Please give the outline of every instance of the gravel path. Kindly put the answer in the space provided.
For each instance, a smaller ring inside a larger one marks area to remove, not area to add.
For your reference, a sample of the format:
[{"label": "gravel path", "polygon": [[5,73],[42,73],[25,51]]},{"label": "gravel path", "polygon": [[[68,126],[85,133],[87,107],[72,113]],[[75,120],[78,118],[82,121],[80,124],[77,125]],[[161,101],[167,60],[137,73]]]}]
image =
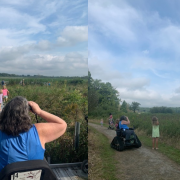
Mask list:
[{"label": "gravel path", "polygon": [[[119,152],[115,150],[115,154],[116,158],[118,160],[118,164],[117,171],[118,169],[121,175],[117,175],[119,180],[123,179],[124,180],[176,180],[180,179],[180,166],[156,150],[153,150],[142,145],[142,147],[138,148],[129,149]],[[100,127],[102,126],[90,123],[89,123],[87,124],[91,126],[108,137],[110,143],[115,136],[116,136],[116,132],[113,130],[109,130],[105,127]]]}]

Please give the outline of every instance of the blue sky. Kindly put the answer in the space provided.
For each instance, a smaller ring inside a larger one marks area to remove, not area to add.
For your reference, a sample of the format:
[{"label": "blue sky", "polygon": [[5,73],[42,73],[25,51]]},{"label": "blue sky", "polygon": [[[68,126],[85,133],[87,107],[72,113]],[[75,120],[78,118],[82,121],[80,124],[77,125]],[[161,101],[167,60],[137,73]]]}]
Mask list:
[{"label": "blue sky", "polygon": [[129,103],[136,101],[140,103],[142,107],[164,106],[173,107],[180,107],[180,70],[180,13],[179,9],[180,5],[180,1],[161,0],[157,1],[153,0],[149,1],[139,0],[90,0],[88,8],[88,50],[89,52],[88,67],[94,79],[100,79],[104,82],[110,82],[119,91],[121,100],[125,100]]},{"label": "blue sky", "polygon": [[1,0],[0,5],[0,72],[30,75],[38,74],[50,76],[82,76],[87,75],[88,65],[88,0],[78,0],[74,1],[68,0],[43,0],[39,1],[31,0],[28,1],[24,0],[18,0],[14,1],[8,0]]}]

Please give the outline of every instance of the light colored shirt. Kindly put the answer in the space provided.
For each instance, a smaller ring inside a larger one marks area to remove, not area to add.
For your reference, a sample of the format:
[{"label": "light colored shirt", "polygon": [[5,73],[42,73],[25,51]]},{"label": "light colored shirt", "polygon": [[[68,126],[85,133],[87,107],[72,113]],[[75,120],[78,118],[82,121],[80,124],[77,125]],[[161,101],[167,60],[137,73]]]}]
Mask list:
[{"label": "light colored shirt", "polygon": [[3,94],[0,94],[0,103],[4,102],[3,101]]}]

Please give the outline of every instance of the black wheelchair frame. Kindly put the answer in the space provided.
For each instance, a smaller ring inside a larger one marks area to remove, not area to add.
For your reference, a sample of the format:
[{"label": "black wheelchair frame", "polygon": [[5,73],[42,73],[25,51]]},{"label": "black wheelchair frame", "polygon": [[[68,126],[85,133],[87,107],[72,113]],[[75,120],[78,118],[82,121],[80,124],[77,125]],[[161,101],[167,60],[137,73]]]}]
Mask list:
[{"label": "black wheelchair frame", "polygon": [[11,180],[18,179],[19,174],[22,173],[26,173],[31,172],[36,170],[40,170],[40,180],[57,180],[57,179],[54,173],[51,169],[46,160],[30,160],[28,161],[24,161],[12,163],[7,165],[1,170],[0,175],[0,180]]},{"label": "black wheelchair frame", "polygon": [[141,143],[139,139],[135,133],[133,128],[131,128],[124,130],[125,129],[120,129],[116,130],[117,136],[116,135],[112,141],[110,146],[114,149],[119,150],[117,151],[122,151],[126,148],[130,147],[134,147],[138,148],[141,147]]}]

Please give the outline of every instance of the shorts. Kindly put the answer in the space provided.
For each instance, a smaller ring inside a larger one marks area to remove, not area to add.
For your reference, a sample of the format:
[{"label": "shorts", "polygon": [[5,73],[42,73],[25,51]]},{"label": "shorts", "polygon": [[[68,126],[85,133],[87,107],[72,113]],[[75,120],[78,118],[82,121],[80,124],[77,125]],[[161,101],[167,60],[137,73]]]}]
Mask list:
[{"label": "shorts", "polygon": [[8,98],[8,96],[4,96],[4,98]]}]

